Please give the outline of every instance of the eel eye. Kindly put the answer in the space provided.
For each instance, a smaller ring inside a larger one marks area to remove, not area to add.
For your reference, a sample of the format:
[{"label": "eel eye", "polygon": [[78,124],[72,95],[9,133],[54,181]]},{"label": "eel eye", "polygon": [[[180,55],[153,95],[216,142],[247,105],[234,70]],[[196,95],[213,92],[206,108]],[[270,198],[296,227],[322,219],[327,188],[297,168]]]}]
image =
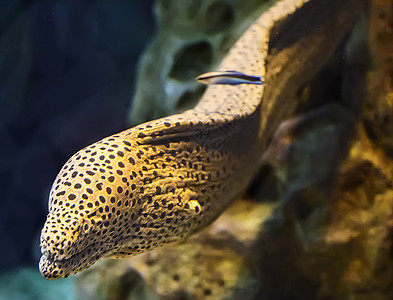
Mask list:
[{"label": "eel eye", "polygon": [[85,219],[84,219],[81,225],[81,233],[86,234],[90,232],[92,228],[92,225],[90,221]]}]

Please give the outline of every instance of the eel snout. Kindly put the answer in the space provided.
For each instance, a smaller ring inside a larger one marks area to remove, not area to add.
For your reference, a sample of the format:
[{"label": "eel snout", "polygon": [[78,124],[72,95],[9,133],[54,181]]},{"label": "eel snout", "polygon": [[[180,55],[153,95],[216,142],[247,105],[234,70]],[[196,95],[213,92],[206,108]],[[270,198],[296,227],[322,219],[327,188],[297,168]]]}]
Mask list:
[{"label": "eel snout", "polygon": [[41,273],[46,279],[50,279],[52,280],[64,277],[65,278],[72,274],[74,274],[92,265],[100,257],[99,253],[92,261],[90,254],[93,253],[93,246],[89,246],[81,251],[67,258],[59,259],[47,253],[42,253],[42,255],[39,264],[39,268]]},{"label": "eel snout", "polygon": [[42,254],[57,261],[64,260],[71,257],[81,250],[82,245],[78,245],[82,231],[83,220],[76,218],[71,222],[63,223],[62,219],[57,217],[57,214],[49,213],[44,227],[41,233],[40,241]]}]

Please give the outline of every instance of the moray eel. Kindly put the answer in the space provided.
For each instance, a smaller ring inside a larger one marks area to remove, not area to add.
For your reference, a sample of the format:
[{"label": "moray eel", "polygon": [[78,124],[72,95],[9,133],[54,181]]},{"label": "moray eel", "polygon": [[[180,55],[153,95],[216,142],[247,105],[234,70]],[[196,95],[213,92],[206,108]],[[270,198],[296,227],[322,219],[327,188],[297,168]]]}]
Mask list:
[{"label": "moray eel", "polygon": [[261,16],[243,35],[225,57],[219,69],[233,69],[246,74],[255,74],[266,80],[266,85],[210,85],[196,107],[183,113],[148,122],[103,139],[79,151],[65,163],[54,182],[49,197],[49,211],[40,239],[42,256],[39,265],[42,275],[48,279],[56,279],[74,274],[87,268],[100,259],[106,257],[120,258],[130,256],[168,244],[181,241],[211,223],[243,192],[258,169],[260,159],[273,133],[283,119],[293,114],[297,104],[296,97],[301,87],[306,85],[328,60],[352,25],[360,0],[282,0]]}]

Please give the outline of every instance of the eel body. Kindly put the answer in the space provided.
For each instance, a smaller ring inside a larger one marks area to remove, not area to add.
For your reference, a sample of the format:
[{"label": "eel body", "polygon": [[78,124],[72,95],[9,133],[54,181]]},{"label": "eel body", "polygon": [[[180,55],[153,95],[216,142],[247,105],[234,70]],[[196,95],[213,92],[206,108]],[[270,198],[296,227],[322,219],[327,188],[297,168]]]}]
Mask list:
[{"label": "eel body", "polygon": [[[261,16],[243,35],[231,49],[220,65],[220,69],[227,69],[260,76],[266,80],[266,85],[209,86],[196,107],[183,113],[148,122],[101,140],[79,151],[66,162],[54,182],[49,197],[49,213],[41,234],[41,250],[40,271],[48,280],[65,277],[85,269],[101,258],[130,256],[171,243],[178,242],[211,223],[243,192],[258,169],[260,159],[268,145],[268,141],[281,121],[293,113],[296,106],[295,95],[318,71],[327,61],[354,22],[357,0],[282,0]],[[319,28],[308,28],[308,23]],[[327,36],[320,39],[321,31]],[[299,20],[310,18],[309,22]]]}]

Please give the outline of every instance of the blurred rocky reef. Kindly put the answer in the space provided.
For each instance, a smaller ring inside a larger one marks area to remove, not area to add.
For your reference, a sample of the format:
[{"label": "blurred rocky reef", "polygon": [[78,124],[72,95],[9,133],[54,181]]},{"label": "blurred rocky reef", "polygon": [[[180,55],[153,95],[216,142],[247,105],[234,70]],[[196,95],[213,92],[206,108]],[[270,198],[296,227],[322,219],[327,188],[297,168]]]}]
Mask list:
[{"label": "blurred rocky reef", "polygon": [[207,0],[201,1],[195,0],[181,1],[157,0],[155,4],[155,10],[158,28],[157,34],[144,54],[139,64],[136,91],[132,101],[129,116],[130,123],[134,125],[153,119],[180,112],[195,105],[205,90],[204,86],[195,81],[195,77],[205,72],[213,70],[221,60],[223,56],[240,36],[267,7],[276,1],[250,0],[246,1],[234,0]]}]

